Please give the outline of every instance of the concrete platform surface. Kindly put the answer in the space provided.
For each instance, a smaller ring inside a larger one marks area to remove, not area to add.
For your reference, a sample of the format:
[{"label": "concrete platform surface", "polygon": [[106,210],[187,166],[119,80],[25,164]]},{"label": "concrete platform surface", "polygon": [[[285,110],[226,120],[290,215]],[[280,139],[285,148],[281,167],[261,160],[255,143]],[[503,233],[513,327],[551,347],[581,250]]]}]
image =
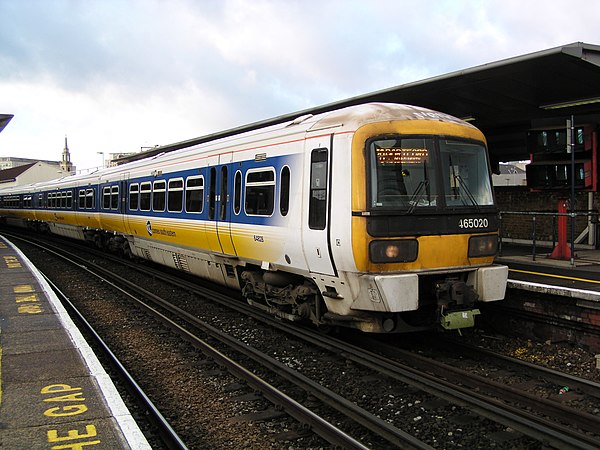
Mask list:
[{"label": "concrete platform surface", "polygon": [[149,445],[100,363],[42,276],[20,251],[0,235],[0,449],[96,449],[150,449]]}]

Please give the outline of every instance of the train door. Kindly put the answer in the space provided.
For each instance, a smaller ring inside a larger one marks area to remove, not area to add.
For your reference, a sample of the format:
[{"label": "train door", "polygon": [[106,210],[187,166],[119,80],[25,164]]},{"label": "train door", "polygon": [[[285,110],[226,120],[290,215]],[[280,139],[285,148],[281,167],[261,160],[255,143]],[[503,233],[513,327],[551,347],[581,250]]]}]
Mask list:
[{"label": "train door", "polygon": [[121,217],[122,224],[122,230],[126,233],[131,234],[128,217],[128,195],[129,197],[128,188],[129,172],[122,174],[122,178],[119,184],[119,213]]},{"label": "train door", "polygon": [[331,173],[330,162],[330,150],[324,146],[318,148],[308,149],[309,159],[307,187],[309,198],[307,203],[308,212],[306,221],[303,225],[303,244],[305,257],[311,272],[334,276],[336,271],[332,261],[329,234],[329,218],[330,182]]},{"label": "train door", "polygon": [[230,185],[232,185],[232,180],[230,164],[232,157],[232,153],[220,155],[219,160],[219,165],[211,167],[208,174],[208,218],[210,223],[214,226],[210,244],[211,250],[229,255],[236,255],[231,235],[231,214],[232,208],[231,204]]}]

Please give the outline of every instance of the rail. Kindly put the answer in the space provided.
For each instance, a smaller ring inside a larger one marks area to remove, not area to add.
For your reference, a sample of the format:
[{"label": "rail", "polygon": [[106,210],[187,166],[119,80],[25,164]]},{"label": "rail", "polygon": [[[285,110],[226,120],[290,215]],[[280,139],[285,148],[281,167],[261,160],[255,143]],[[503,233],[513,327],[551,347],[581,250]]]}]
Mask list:
[{"label": "rail", "polygon": [[[575,237],[576,222],[577,217],[586,217],[588,220],[588,224],[599,224],[600,211],[588,210],[589,211],[571,212],[563,213],[559,212],[537,211],[539,212],[525,211],[501,211],[499,214],[500,223],[499,242],[498,254],[503,257],[503,251],[505,224],[504,220],[506,216],[531,217],[531,229],[532,261],[536,260],[538,241],[540,241],[538,234],[538,223],[537,219],[541,217],[551,217],[552,248],[555,248],[559,239],[557,223],[560,217],[564,217],[570,220],[570,235],[567,241],[570,247],[572,256],[575,254],[575,245],[577,240]],[[574,258],[571,256],[571,264],[574,265]]]},{"label": "rail", "polygon": [[166,447],[171,450],[186,450],[188,448],[173,429],[169,423],[154,404],[113,352],[83,315],[63,292],[44,274],[42,275],[51,288],[58,297],[63,305],[78,324],[80,329],[83,329],[88,339],[92,339],[95,344],[95,348],[104,354],[111,367],[115,370],[128,393],[134,397],[139,405],[146,411],[145,416],[148,421],[153,424]]}]

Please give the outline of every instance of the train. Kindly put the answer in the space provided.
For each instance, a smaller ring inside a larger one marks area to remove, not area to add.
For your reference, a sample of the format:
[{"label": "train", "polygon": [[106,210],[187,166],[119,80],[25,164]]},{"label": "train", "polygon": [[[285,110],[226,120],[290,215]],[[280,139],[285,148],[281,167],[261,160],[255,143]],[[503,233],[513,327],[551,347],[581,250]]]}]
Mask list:
[{"label": "train", "polygon": [[0,189],[0,222],[85,241],[95,246],[168,266],[237,290],[248,303],[285,320],[309,322],[322,328],[347,327],[374,333],[393,333],[432,329],[451,330],[474,326],[481,303],[504,299],[508,268],[493,262],[498,249],[499,218],[491,180],[490,162],[485,137],[475,126],[453,116],[421,107],[391,103],[364,103],[313,115],[307,114],[287,122],[247,130],[114,167],[62,177],[56,180]]}]

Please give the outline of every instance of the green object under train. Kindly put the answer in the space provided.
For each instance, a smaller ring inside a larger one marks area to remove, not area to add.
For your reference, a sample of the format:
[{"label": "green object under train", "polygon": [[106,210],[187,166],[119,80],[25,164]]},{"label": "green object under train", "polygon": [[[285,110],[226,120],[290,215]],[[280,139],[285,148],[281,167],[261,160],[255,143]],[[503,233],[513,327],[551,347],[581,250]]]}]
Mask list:
[{"label": "green object under train", "polygon": [[475,316],[480,314],[479,309],[474,309],[470,310],[451,312],[447,314],[442,313],[441,318],[441,324],[444,329],[458,329],[472,327],[474,326]]}]

